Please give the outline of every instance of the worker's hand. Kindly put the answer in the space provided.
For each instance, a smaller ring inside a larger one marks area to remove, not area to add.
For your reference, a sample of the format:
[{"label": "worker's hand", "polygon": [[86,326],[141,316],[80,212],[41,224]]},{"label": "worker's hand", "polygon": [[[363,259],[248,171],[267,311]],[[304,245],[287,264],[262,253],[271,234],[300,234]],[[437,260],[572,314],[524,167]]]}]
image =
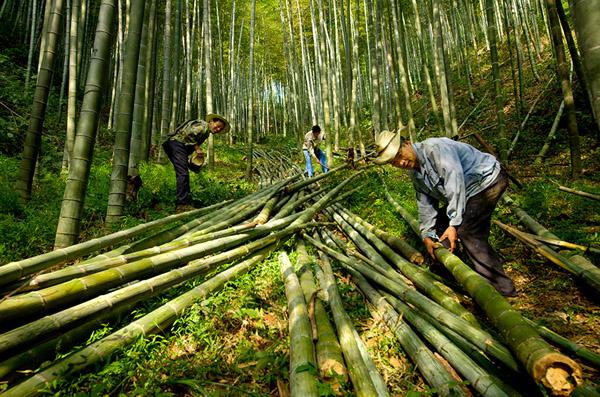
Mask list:
[{"label": "worker's hand", "polygon": [[450,246],[449,248],[450,252],[454,252],[458,238],[457,229],[453,226],[449,226],[445,231],[440,238],[440,241],[445,241],[443,240],[448,239]]},{"label": "worker's hand", "polygon": [[432,239],[433,238],[427,237],[423,239],[423,242],[429,255],[434,259],[436,259],[434,252],[435,248],[440,244],[436,242]]}]

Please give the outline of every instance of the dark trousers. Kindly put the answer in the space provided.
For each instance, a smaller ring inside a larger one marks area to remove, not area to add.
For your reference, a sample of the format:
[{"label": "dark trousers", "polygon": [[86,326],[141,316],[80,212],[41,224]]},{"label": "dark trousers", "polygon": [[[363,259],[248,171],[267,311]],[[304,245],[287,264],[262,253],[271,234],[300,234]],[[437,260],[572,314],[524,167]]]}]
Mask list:
[{"label": "dark trousers", "polygon": [[[471,198],[467,201],[462,223],[457,229],[458,236],[465,252],[473,264],[476,271],[487,280],[502,294],[511,296],[516,293],[514,284],[504,271],[502,263],[494,249],[490,245],[488,241],[490,233],[491,217],[498,201],[508,186],[508,178],[503,170],[499,175],[494,184]],[[448,219],[446,213],[446,206],[438,210],[436,229],[440,235],[448,226]]]},{"label": "dark trousers", "polygon": [[176,175],[176,204],[189,204],[191,201],[189,177],[188,156],[195,150],[193,145],[186,145],[180,142],[172,140],[168,140],[163,143],[163,148],[174,167]]}]

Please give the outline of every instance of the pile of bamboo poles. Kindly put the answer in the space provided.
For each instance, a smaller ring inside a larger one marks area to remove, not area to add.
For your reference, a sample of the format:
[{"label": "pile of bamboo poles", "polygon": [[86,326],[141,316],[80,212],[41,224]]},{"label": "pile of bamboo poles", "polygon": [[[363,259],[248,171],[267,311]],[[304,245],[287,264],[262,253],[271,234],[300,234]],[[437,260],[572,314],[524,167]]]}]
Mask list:
[{"label": "pile of bamboo poles", "polygon": [[[319,396],[319,383],[327,383],[337,395],[353,393],[359,396],[387,396],[388,389],[343,305],[332,267],[332,260],[349,274],[365,296],[375,317],[385,323],[431,387],[441,396],[481,395],[486,396],[535,395],[538,382],[552,395],[565,396],[588,391],[581,387],[581,369],[575,361],[552,348],[550,342],[598,369],[600,356],[522,317],[506,300],[461,261],[442,247],[435,251],[438,258],[454,276],[454,281],[446,280],[422,267],[424,256],[402,239],[374,226],[342,206],[341,202],[355,190],[346,188],[362,171],[355,172],[332,188],[325,188],[326,179],[343,171],[348,165],[305,179],[278,158],[259,151],[255,153],[261,189],[243,198],[172,216],[57,251],[0,266],[0,328],[0,379],[11,386],[1,396],[35,396],[57,377],[69,376],[105,359],[142,336],[165,331],[193,302],[204,299],[227,282],[254,267],[277,250],[288,306],[290,353],[290,387],[292,396]],[[86,339],[97,325],[132,310],[139,303],[193,279],[202,283],[108,336],[53,362],[58,346],[63,350]],[[468,300],[467,293],[488,317],[482,320],[460,303]],[[388,194],[388,198],[413,228],[418,228],[417,221]],[[278,247],[296,235],[289,255]],[[309,253],[304,242],[310,243],[319,256]],[[29,370],[34,374],[23,380],[23,370]],[[39,369],[41,361],[52,361]]]},{"label": "pile of bamboo poles", "polygon": [[[8,382],[9,388],[1,395],[12,396],[36,395],[54,379],[76,373],[102,360],[133,342],[136,338],[165,330],[194,302],[217,290],[227,281],[247,271],[260,262],[296,233],[316,225],[313,219],[322,209],[346,195],[340,193],[350,181],[362,173],[355,173],[325,194],[314,186],[316,182],[347,167],[342,165],[328,174],[301,179],[299,172],[287,178],[280,172],[278,180],[243,198],[180,214],[56,251],[0,266],[0,317],[3,321],[0,325],[0,380]],[[193,279],[203,280],[202,284],[106,337],[38,370],[39,363],[54,359],[58,347],[63,350],[86,339],[99,324],[132,310],[139,303]],[[23,381],[21,373],[38,369],[34,375]],[[321,197],[311,201],[313,187]],[[83,258],[110,247],[114,248],[89,258]],[[217,270],[217,274],[209,278],[204,276]]]}]

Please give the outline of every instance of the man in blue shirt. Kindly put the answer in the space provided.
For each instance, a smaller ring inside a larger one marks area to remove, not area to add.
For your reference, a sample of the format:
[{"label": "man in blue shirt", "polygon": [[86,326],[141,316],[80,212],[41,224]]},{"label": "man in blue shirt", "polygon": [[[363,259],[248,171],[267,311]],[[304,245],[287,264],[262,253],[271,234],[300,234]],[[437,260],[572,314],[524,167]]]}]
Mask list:
[{"label": "man in blue shirt", "polygon": [[424,141],[413,143],[402,138],[401,134],[384,131],[379,136],[376,143],[378,155],[375,162],[409,170],[416,193],[419,215],[421,237],[429,254],[435,258],[434,253],[435,244],[438,240],[448,246],[453,253],[459,238],[476,271],[487,280],[501,293],[506,296],[516,296],[515,284],[505,273],[501,262],[497,254],[488,242],[492,214],[500,197],[508,186],[507,176],[494,156],[480,151],[470,145],[445,138],[430,138]]}]

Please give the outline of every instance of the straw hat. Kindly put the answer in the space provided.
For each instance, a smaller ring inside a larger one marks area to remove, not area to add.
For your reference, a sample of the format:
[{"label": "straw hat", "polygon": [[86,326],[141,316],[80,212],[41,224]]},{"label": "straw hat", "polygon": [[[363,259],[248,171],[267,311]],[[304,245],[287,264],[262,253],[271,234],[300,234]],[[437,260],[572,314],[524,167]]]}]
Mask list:
[{"label": "straw hat", "polygon": [[375,142],[376,146],[377,157],[372,161],[379,165],[388,163],[394,159],[400,148],[402,140],[401,133],[396,133],[389,131],[385,130],[380,133]]},{"label": "straw hat", "polygon": [[200,153],[194,152],[189,156],[188,163],[188,168],[192,171],[198,173],[202,167],[203,167],[205,158],[203,153]]},{"label": "straw hat", "polygon": [[230,125],[228,121],[222,116],[218,114],[213,113],[209,113],[206,117],[206,121],[209,122],[215,119],[218,119],[224,122],[225,126],[224,127],[219,133],[225,133],[229,132],[230,128]]}]

